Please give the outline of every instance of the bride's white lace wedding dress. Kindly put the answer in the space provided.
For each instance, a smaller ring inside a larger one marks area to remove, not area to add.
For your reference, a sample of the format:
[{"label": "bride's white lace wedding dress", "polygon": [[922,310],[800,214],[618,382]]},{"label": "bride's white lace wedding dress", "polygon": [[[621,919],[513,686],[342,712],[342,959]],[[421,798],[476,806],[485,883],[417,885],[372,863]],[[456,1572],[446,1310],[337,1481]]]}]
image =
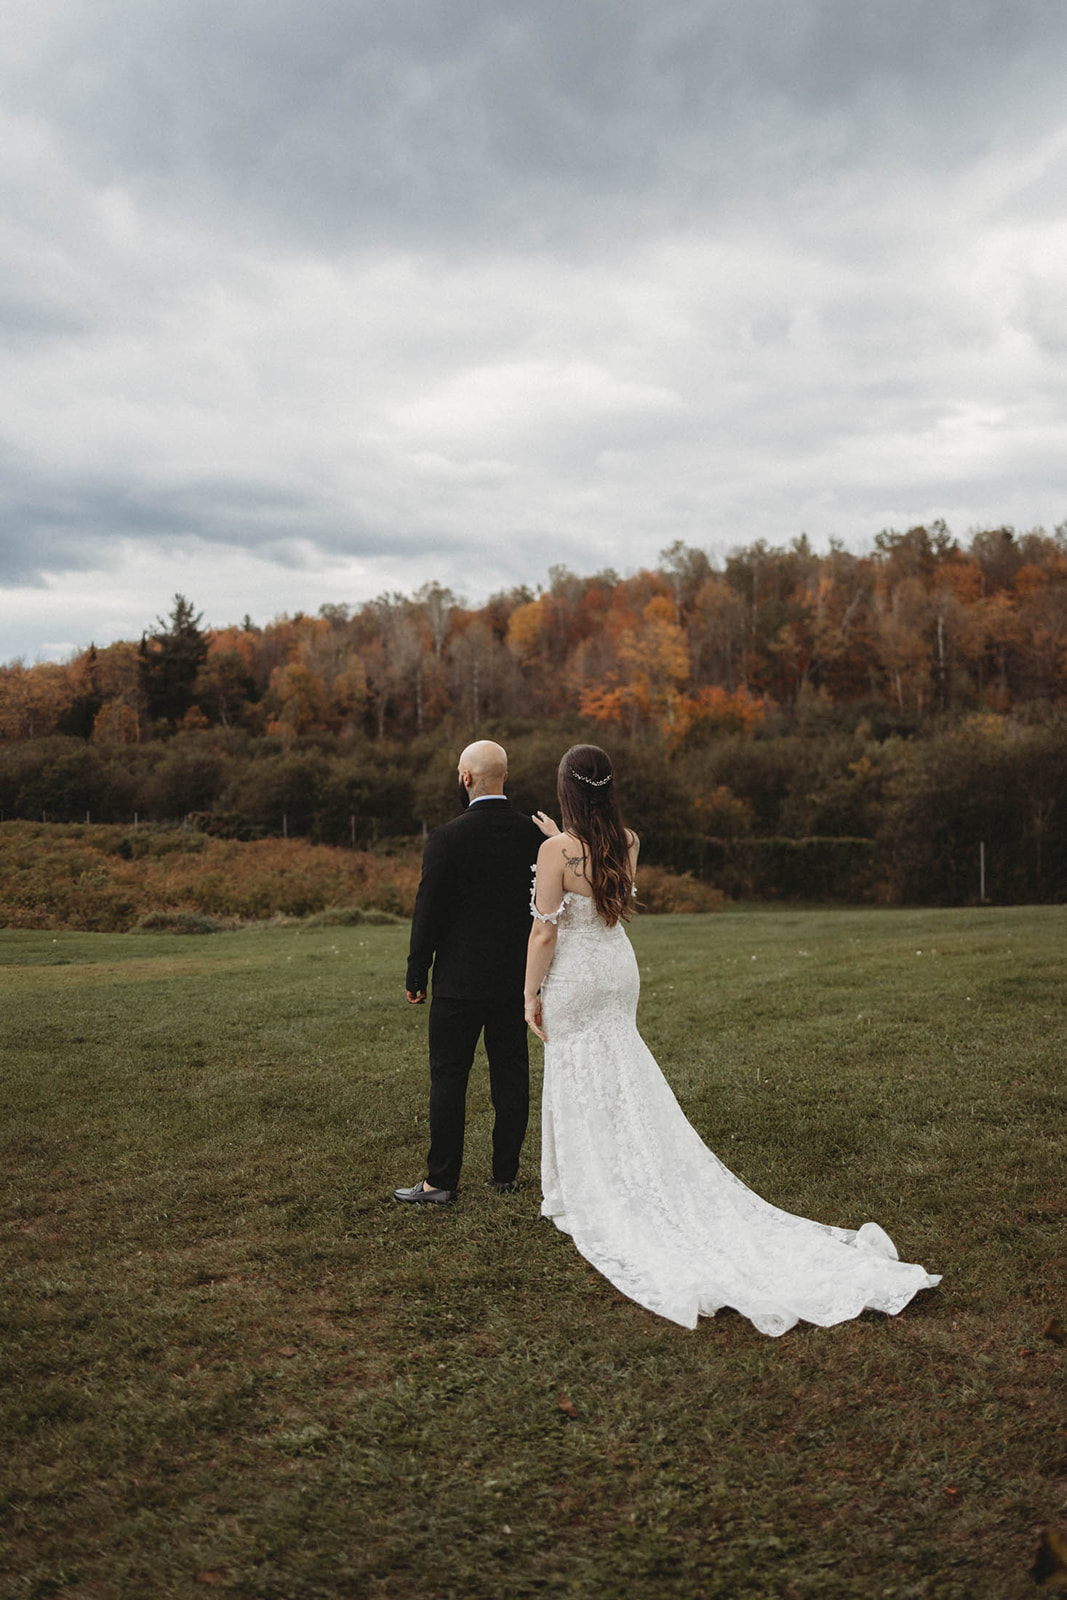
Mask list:
[{"label": "bride's white lace wedding dress", "polygon": [[800,1319],[825,1327],[854,1317],[866,1308],[897,1314],[917,1292],[941,1281],[918,1265],[901,1263],[890,1237],[873,1221],[854,1231],[816,1223],[778,1209],[750,1190],[717,1159],[688,1122],[635,1024],[640,979],[633,949],[622,925],[608,929],[588,896],[570,893],[556,912],[535,915],[558,926],[558,944],[542,992],[545,1055],[542,1118],[542,1213],[571,1235],[580,1253],[623,1293],[651,1311],[689,1328],[723,1307],[733,1307],[767,1335],[782,1335]]}]

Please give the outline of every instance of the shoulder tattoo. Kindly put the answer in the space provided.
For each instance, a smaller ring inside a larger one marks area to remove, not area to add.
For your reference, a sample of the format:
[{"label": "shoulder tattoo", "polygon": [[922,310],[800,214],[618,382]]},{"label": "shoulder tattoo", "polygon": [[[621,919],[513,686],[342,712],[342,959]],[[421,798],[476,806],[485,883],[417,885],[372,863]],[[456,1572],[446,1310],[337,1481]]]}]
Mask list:
[{"label": "shoulder tattoo", "polygon": [[566,864],[576,876],[584,876],[585,858],[585,852],[583,847],[581,854],[570,855],[564,846],[562,850],[563,859]]}]

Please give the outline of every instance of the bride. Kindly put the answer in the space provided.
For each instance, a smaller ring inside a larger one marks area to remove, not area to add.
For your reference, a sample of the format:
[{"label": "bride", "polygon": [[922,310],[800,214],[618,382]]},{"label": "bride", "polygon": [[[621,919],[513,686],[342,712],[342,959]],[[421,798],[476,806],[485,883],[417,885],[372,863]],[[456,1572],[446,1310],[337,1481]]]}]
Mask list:
[{"label": "bride", "polygon": [[[890,1237],[873,1221],[853,1232],[796,1217],[760,1199],[719,1161],[688,1122],[635,1025],[640,975],[624,926],[630,915],[639,840],[621,821],[610,758],[596,745],[576,745],[561,760],[557,785],[564,830],[545,839],[537,858],[525,987],[526,1021],[545,1043],[542,1119],[542,1213],[572,1237],[580,1253],[621,1291],[647,1309],[689,1328],[726,1305],[736,1309],[767,1335],[782,1335],[800,1319],[825,1327],[854,1317],[866,1308],[897,1314],[917,1292],[941,1281],[918,1265],[900,1263]],[[537,819],[546,833],[555,825],[542,813]]]}]

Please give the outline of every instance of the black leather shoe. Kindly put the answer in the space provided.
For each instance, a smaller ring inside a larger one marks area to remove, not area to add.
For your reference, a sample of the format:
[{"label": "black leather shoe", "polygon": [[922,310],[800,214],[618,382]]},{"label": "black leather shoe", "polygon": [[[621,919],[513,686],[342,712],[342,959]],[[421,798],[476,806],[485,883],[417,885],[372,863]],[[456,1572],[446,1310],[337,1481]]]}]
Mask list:
[{"label": "black leather shoe", "polygon": [[433,1187],[426,1189],[421,1181],[410,1188],[396,1188],[393,1193],[394,1200],[405,1203],[442,1205],[454,1202],[456,1195],[455,1191]]},{"label": "black leather shoe", "polygon": [[516,1179],[502,1182],[498,1181],[495,1184],[496,1189],[499,1194],[510,1194],[518,1192],[521,1186],[518,1180]]}]

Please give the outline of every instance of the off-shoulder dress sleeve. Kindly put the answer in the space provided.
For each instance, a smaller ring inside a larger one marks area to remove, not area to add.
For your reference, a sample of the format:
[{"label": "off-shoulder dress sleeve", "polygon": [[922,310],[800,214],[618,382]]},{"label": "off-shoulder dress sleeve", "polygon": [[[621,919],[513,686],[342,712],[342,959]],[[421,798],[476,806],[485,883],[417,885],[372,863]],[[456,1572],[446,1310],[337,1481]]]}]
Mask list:
[{"label": "off-shoulder dress sleeve", "polygon": [[531,884],[530,909],[532,917],[543,924],[549,924],[556,926],[564,908],[570,898],[570,894],[564,894],[563,898],[556,910],[544,913],[539,910],[536,904],[537,876],[536,877],[536,862],[532,869],[534,874]]}]

